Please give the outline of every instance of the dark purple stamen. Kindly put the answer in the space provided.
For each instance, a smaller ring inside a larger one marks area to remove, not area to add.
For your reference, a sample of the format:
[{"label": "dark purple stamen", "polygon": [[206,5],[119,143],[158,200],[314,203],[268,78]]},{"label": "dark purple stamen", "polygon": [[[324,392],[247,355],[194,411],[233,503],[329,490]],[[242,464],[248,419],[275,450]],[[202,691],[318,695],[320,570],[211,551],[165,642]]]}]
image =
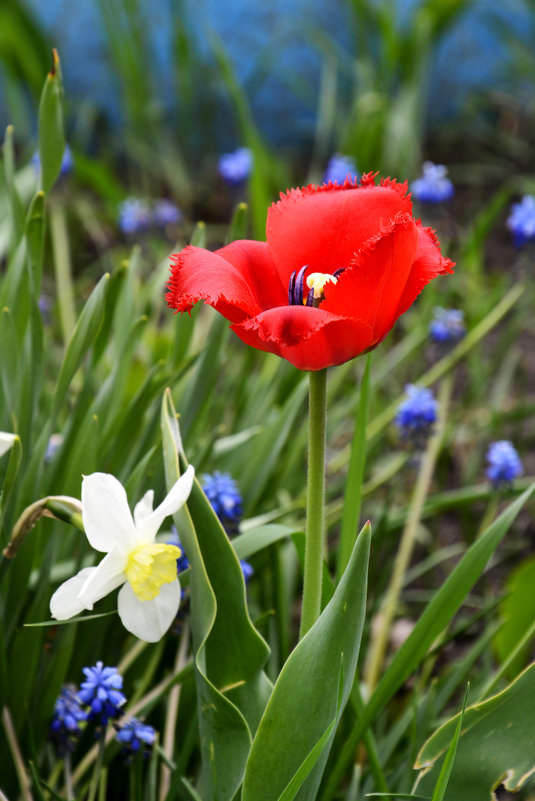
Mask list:
[{"label": "dark purple stamen", "polygon": [[307,294],[306,307],[310,307],[314,306],[314,288],[312,287],[309,291],[308,296]]},{"label": "dark purple stamen", "polygon": [[301,268],[297,274],[293,272],[290,278],[288,290],[288,297],[289,305],[303,305],[303,297],[304,275],[308,265],[306,265]]},{"label": "dark purple stamen", "polygon": [[288,301],[289,305],[294,305],[293,301],[295,288],[296,270],[291,275],[288,288]]},{"label": "dark purple stamen", "polygon": [[336,278],[337,278],[343,273],[345,268],[339,268],[333,273],[333,277]]}]

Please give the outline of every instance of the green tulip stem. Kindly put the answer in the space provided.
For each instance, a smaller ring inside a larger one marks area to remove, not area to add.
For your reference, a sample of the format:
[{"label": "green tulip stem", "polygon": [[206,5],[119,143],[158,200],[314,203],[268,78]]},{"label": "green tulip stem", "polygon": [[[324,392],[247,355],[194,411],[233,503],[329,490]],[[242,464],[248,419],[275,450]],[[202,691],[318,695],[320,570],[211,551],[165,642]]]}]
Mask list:
[{"label": "green tulip stem", "polygon": [[301,640],[319,617],[321,609],[322,580],[325,530],[324,517],[325,491],[326,406],[327,370],[310,371],[309,392],[309,427],[306,532],[303,594],[300,633]]}]

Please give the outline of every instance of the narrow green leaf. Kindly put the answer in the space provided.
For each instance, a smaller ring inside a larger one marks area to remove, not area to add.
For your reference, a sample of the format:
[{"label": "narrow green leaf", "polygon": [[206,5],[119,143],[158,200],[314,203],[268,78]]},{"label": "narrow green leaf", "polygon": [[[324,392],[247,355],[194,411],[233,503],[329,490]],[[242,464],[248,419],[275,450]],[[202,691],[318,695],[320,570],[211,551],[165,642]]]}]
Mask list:
[{"label": "narrow green leaf", "polygon": [[[318,759],[301,790],[299,797],[306,800],[315,798],[331,745],[335,727],[329,728],[333,719],[337,723],[349,696],[354,679],[366,606],[367,572],[371,532],[370,524],[366,524],[357,540],[347,568],[332,598],[316,622],[290,655],[278,678],[254,739],[244,778],[242,801],[277,801],[312,753]],[[343,684],[341,702],[339,698],[339,665],[343,665]],[[329,730],[320,755],[314,750]]]},{"label": "narrow green leaf", "polygon": [[248,207],[246,203],[241,202],[235,208],[229,229],[226,242],[227,244],[237,240],[246,238],[248,219]]},{"label": "narrow green leaf", "polygon": [[56,416],[64,401],[71,381],[96,337],[102,322],[109,274],[105,274],[92,292],[81,313],[71,338],[68,343],[65,356],[59,374],[54,397],[52,418]]},{"label": "narrow green leaf", "polygon": [[44,201],[45,197],[44,192],[38,191],[33,198],[27,213],[25,227],[25,232],[28,257],[30,264],[33,281],[33,289],[34,293],[38,294],[40,289],[43,254],[45,221],[44,210]]},{"label": "narrow green leaf", "polygon": [[362,488],[366,455],[366,430],[368,417],[370,396],[371,352],[367,357],[361,384],[356,424],[354,433],[345,491],[338,556],[338,578],[342,575],[349,560],[359,528]]},{"label": "narrow green leaf", "polygon": [[0,341],[2,348],[2,357],[0,361],[0,383],[4,398],[4,407],[9,414],[15,413],[18,407],[17,400],[19,381],[20,351],[17,334],[12,313],[10,308],[4,307],[0,312]]},{"label": "narrow green leaf", "polygon": [[40,101],[38,130],[40,166],[40,182],[42,190],[46,193],[50,191],[60,172],[65,146],[65,140],[63,122],[62,100],[63,92],[60,61],[56,50],[53,50],[53,66],[46,78]]},{"label": "narrow green leaf", "polygon": [[432,796],[431,801],[443,801],[445,795],[452,770],[457,750],[458,743],[463,722],[468,694],[469,685],[467,685],[463,702],[461,713],[445,758],[440,771]]},{"label": "narrow green leaf", "polygon": [[14,248],[22,235],[24,227],[24,213],[23,208],[15,183],[15,161],[13,136],[14,132],[13,126],[9,125],[6,129],[3,148],[4,173],[8,199],[9,203],[9,210],[11,222],[11,238],[10,240],[11,248]]}]

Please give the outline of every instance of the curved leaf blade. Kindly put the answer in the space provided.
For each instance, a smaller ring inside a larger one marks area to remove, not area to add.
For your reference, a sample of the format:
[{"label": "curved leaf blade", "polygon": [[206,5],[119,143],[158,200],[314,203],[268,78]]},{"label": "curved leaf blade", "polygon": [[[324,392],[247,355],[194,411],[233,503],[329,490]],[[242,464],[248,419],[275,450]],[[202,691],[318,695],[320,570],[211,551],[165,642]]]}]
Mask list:
[{"label": "curved leaf blade", "polygon": [[[371,530],[368,522],[359,535],[347,568],[332,598],[318,620],[296,647],[285,664],[276,683],[255,737],[246,769],[241,801],[277,801],[306,761],[314,754],[317,760],[299,793],[299,798],[310,800],[315,798],[336,726],[353,684],[365,614],[367,575]],[[328,730],[329,734],[320,755],[314,751]],[[339,683],[340,663],[343,668],[343,685],[339,699]]]}]

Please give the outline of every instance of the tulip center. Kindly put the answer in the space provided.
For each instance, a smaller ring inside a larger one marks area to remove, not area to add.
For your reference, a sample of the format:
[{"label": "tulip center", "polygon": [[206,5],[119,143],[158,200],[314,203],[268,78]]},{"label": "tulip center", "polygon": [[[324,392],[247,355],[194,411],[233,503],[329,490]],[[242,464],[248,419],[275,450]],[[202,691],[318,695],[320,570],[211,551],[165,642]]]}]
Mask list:
[{"label": "tulip center", "polygon": [[339,275],[343,272],[343,268],[336,270],[333,274],[316,272],[309,275],[306,279],[306,284],[309,290],[306,299],[303,296],[305,275],[308,265],[304,265],[298,272],[294,271],[290,278],[288,290],[288,297],[289,305],[305,305],[309,307],[319,307],[320,303],[325,299],[324,292],[325,285],[329,283],[337,284]]},{"label": "tulip center", "polygon": [[129,555],[125,572],[127,579],[138,598],[143,601],[152,600],[158,596],[162,585],[173,581],[177,576],[177,559],[181,554],[180,549],[174,545],[159,543],[142,545],[132,551]]}]

